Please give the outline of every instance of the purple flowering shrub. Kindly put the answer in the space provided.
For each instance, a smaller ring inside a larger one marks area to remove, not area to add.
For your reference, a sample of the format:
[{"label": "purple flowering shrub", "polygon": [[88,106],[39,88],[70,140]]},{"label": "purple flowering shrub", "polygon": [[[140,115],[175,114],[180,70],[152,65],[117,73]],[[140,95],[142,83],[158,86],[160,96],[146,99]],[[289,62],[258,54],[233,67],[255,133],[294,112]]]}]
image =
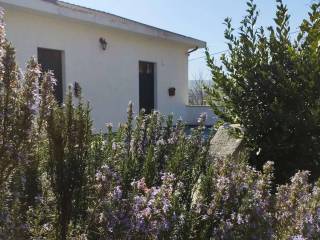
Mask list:
[{"label": "purple flowering shrub", "polygon": [[103,166],[102,170],[96,174],[97,183],[95,187],[99,197],[97,198],[92,210],[92,220],[89,231],[97,233],[100,238],[107,239],[155,239],[159,237],[163,238],[165,237],[170,238],[169,234],[175,220],[175,216],[173,207],[174,199],[174,194],[173,186],[175,179],[172,174],[163,174],[162,179],[163,183],[158,187],[154,187],[148,188],[144,178],[131,183],[132,187],[132,192],[125,198],[123,194],[122,188],[117,174],[111,171],[107,166]]},{"label": "purple flowering shrub", "polygon": [[132,183],[134,190],[133,201],[132,210],[133,216],[132,220],[133,220],[132,228],[133,236],[150,237],[155,238],[159,236],[164,236],[173,224],[174,218],[173,205],[172,207],[173,197],[173,184],[175,179],[172,174],[165,174],[162,178],[163,184],[159,187],[154,187],[148,188],[145,182],[144,178],[138,181]]},{"label": "purple flowering shrub", "polygon": [[185,186],[172,173],[163,173],[159,185],[148,186],[144,178],[131,182],[129,190],[124,194],[125,185],[120,174],[106,164],[96,174],[95,184],[96,198],[90,210],[90,221],[85,232],[80,233],[90,239],[243,239],[317,239],[320,235],[320,211],[319,182],[314,185],[308,183],[308,172],[298,172],[287,185],[278,186],[273,194],[273,162],[266,163],[262,172],[256,170],[248,165],[245,159],[236,159],[215,159],[211,166],[199,177],[199,181],[192,186],[192,200],[190,208],[183,198]]},{"label": "purple flowering shrub", "polygon": [[[101,238],[106,239],[292,239],[300,237],[304,239],[316,239],[319,234],[319,220],[320,204],[318,184],[313,185],[308,182],[308,172],[298,172],[287,185],[282,185],[274,189],[273,176],[274,168],[272,162],[267,162],[261,172],[248,165],[245,155],[239,159],[212,159],[208,158],[209,141],[203,138],[203,124],[205,115],[199,119],[200,127],[193,130],[190,136],[186,135],[182,125],[170,126],[170,116],[169,124],[161,125],[162,118],[160,114],[156,112],[150,115],[141,114],[133,121],[131,104],[129,104],[128,113],[128,122],[122,125],[116,134],[112,134],[112,126],[108,124],[108,135],[104,138],[99,137],[94,145],[94,150],[99,146],[99,156],[105,156],[104,165],[95,172],[95,190],[97,194],[89,214],[91,221],[86,232],[81,233],[89,239]],[[158,159],[159,155],[164,156],[161,163]],[[157,138],[153,140],[153,135],[148,135],[151,131]],[[154,129],[153,124],[159,128]],[[169,125],[171,130],[166,129]]]},{"label": "purple flowering shrub", "polygon": [[205,239],[210,237],[216,239],[270,239],[273,233],[272,226],[273,220],[272,216],[271,185],[273,167],[272,163],[267,163],[264,168],[263,172],[257,171],[248,165],[246,161],[240,159],[236,161],[231,159],[216,159],[200,183],[200,189],[192,210],[198,222],[194,226],[194,232],[195,236]]},{"label": "purple flowering shrub", "polygon": [[4,27],[1,20],[0,29],[0,239],[72,239],[76,240],[99,239],[320,239],[320,180],[314,184],[308,181],[309,173],[301,170],[285,185],[275,186],[273,177],[274,173],[274,164],[268,161],[260,172],[249,165],[245,156],[234,159],[211,159],[209,152],[211,135],[204,137],[206,115],[199,116],[199,125],[188,134],[182,121],[174,122],[172,116],[164,117],[158,112],[147,115],[142,111],[135,117],[131,102],[128,107],[128,119],[114,131],[112,124],[107,124],[106,134],[92,134],[89,107],[82,102],[80,91],[74,99],[70,88],[64,105],[60,106],[56,103],[53,93],[55,81],[53,73],[43,73],[35,59],[31,59],[27,65],[25,73],[20,73],[15,62],[14,50],[5,39]]},{"label": "purple flowering shrub", "polygon": [[298,172],[291,180],[290,184],[279,186],[278,189],[275,200],[275,209],[279,210],[274,214],[276,224],[275,230],[278,234],[279,238],[286,239],[318,239],[320,236],[320,180],[314,185],[310,184],[308,181],[309,172]]}]

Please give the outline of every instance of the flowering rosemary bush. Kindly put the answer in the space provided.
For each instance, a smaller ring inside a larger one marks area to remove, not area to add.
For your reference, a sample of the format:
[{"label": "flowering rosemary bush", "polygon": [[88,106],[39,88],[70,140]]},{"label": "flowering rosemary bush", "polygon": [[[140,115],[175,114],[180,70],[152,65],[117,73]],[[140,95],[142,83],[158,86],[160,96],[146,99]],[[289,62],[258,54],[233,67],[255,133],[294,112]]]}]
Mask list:
[{"label": "flowering rosemary bush", "polygon": [[106,125],[107,134],[92,134],[89,106],[82,101],[80,91],[74,98],[70,87],[64,106],[58,106],[53,94],[55,79],[51,72],[43,73],[34,58],[29,61],[23,74],[18,71],[12,46],[6,40],[2,21],[0,28],[0,239],[72,239],[76,240],[97,239],[320,239],[320,180],[315,183],[308,183],[309,172],[301,171],[291,178],[291,182],[273,189],[273,163],[267,162],[261,172],[249,166],[245,156],[235,159],[210,159],[209,152],[211,136],[204,137],[206,115],[199,116],[199,126],[187,134],[182,120],[174,124],[172,116],[165,117],[156,111],[147,116],[142,110],[135,118],[131,102],[128,107],[128,120],[114,132],[111,124]]}]

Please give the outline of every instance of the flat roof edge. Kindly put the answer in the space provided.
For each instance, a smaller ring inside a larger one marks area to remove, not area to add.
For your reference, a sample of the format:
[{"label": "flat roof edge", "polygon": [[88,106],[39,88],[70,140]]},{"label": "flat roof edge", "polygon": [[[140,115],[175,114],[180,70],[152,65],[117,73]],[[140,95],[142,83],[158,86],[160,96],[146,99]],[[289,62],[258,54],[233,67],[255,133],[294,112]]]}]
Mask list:
[{"label": "flat roof edge", "polygon": [[148,25],[105,12],[84,7],[68,3],[62,1],[52,0],[0,0],[0,4],[3,3],[6,5],[16,7],[32,10],[49,14],[68,18],[84,22],[92,23],[98,25],[140,34],[165,40],[169,40],[181,43],[187,45],[191,48],[206,48],[206,42],[162,29]]}]

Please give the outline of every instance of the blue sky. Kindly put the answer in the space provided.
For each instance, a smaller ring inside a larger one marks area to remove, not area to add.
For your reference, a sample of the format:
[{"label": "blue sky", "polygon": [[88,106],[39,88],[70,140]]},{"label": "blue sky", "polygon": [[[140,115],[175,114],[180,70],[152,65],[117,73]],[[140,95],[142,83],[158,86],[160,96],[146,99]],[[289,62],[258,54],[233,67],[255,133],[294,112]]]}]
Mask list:
[{"label": "blue sky", "polygon": [[[64,0],[67,2],[101,10],[144,23],[206,41],[211,53],[223,52],[226,48],[225,40],[223,36],[224,31],[223,20],[227,17],[231,17],[236,28],[237,28],[246,10],[246,0],[151,0]],[[291,24],[292,32],[296,31],[303,18],[306,17],[312,0],[283,0],[288,6],[291,17]],[[189,79],[197,78],[200,74],[206,79],[210,79],[210,74],[206,66],[203,49],[191,55],[189,59]],[[268,26],[272,25],[276,7],[275,0],[256,0],[260,14],[259,25]],[[219,53],[215,56],[219,59]]]}]

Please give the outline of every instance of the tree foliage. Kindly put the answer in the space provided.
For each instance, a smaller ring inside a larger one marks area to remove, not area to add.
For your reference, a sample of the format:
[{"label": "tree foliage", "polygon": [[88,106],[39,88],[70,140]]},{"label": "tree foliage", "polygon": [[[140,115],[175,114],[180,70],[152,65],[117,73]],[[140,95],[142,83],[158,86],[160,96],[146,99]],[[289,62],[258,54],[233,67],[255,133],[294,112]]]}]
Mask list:
[{"label": "tree foliage", "polygon": [[260,168],[268,160],[275,161],[276,179],[281,182],[288,180],[290,175],[298,169],[310,170],[315,178],[320,175],[320,80],[320,4],[312,4],[308,19],[304,20],[301,26],[297,37],[293,38],[290,27],[288,10],[281,0],[277,0],[277,9],[274,27],[269,27],[266,31],[263,27],[257,28],[257,22],[259,13],[253,0],[247,2],[248,7],[247,14],[241,22],[240,33],[236,34],[229,17],[225,21],[226,28],[225,35],[230,53],[221,56],[222,66],[218,66],[207,50],[207,63],[212,72],[213,83],[211,87],[206,87],[206,91],[209,96],[208,101],[214,111],[223,121],[231,123],[240,123],[245,129],[246,144],[251,151],[251,161]]},{"label": "tree foliage", "polygon": [[6,41],[0,25],[0,142],[0,239],[16,240],[25,239],[61,240],[70,239],[78,240],[115,239],[318,239],[320,232],[320,181],[308,183],[309,172],[297,172],[288,184],[278,186],[275,193],[271,192],[273,177],[273,163],[267,162],[261,172],[250,166],[245,158],[233,159],[209,159],[210,137],[204,137],[205,125],[205,114],[198,119],[199,126],[187,133],[182,121],[174,122],[172,116],[164,117],[158,111],[147,115],[142,111],[135,117],[132,102],[128,107],[128,119],[114,131],[111,124],[107,124],[107,132],[94,135],[91,131],[90,108],[81,98],[81,92],[79,87],[74,97],[70,88],[63,105],[58,104],[53,94],[56,80],[51,72],[42,73],[40,65],[33,58],[28,62],[24,74],[18,71],[13,47]]}]

